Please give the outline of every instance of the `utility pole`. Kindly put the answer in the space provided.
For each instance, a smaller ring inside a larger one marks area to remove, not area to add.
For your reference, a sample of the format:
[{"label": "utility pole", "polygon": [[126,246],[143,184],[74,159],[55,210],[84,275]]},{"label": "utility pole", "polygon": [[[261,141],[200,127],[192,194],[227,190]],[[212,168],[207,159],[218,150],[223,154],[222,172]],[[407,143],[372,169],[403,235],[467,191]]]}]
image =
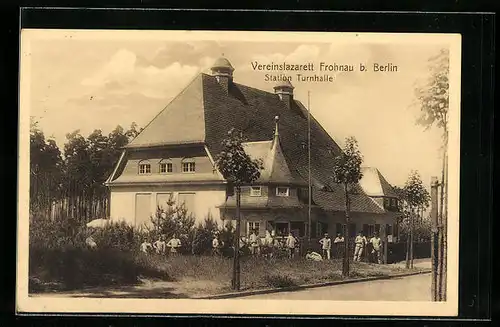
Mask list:
[{"label": "utility pole", "polygon": [[311,244],[312,224],[311,212],[312,198],[311,174],[311,127],[310,120],[311,122],[310,105],[310,91],[308,91],[308,231],[309,229],[308,238],[308,248]]},{"label": "utility pole", "polygon": [[432,224],[431,237],[431,253],[432,275],[432,282],[431,287],[432,297],[432,301],[439,301],[438,288],[438,260],[437,255],[438,251],[437,247],[438,241],[437,242],[438,236],[438,185],[439,185],[437,177],[432,176],[431,179],[431,220]]}]

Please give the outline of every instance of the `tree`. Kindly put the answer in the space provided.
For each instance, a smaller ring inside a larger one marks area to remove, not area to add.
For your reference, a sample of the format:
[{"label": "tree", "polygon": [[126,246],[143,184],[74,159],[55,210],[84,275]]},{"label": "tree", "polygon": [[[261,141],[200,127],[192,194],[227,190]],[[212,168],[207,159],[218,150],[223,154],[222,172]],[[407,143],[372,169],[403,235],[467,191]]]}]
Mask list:
[{"label": "tree", "polygon": [[354,184],[357,184],[362,177],[361,166],[363,159],[358,147],[358,143],[354,137],[348,137],[343,150],[341,154],[335,157],[333,163],[333,170],[332,174],[335,183],[342,184],[344,189],[345,199],[345,235],[346,239],[344,252],[342,274],[347,277],[349,276],[349,259],[350,255],[349,250],[349,243],[348,236],[349,238],[350,209],[350,198],[349,196],[350,190]]},{"label": "tree", "polygon": [[46,140],[43,132],[39,129],[36,121],[31,120],[30,129],[30,211],[31,215],[44,213],[49,218],[53,201],[60,197],[62,190],[62,182],[64,167],[64,162],[58,147],[53,139]]},{"label": "tree", "polygon": [[239,251],[240,227],[240,212],[241,186],[251,184],[260,177],[260,169],[263,168],[261,159],[252,160],[244,150],[242,144],[245,140],[242,133],[233,128],[228,131],[227,137],[221,141],[222,150],[217,154],[215,164],[219,171],[228,182],[235,187],[236,192],[236,229],[234,243],[234,248],[233,277],[232,284],[234,289],[240,290],[240,274]]},{"label": "tree", "polygon": [[441,271],[440,276],[443,276],[442,290],[443,298],[446,301],[447,239],[447,201],[446,197],[448,185],[448,175],[447,168],[448,156],[447,152],[448,142],[449,91],[449,49],[441,49],[440,53],[428,59],[430,73],[428,79],[420,86],[415,89],[417,103],[420,107],[421,115],[418,119],[417,123],[424,126],[428,129],[435,126],[443,130],[442,139],[442,162],[440,198],[440,206],[438,216],[437,234],[433,236],[433,244],[437,238],[438,247],[438,251],[437,265]]},{"label": "tree", "polygon": [[127,132],[119,125],[109,135],[103,135],[101,130],[95,130],[86,138],[77,130],[66,135],[67,140],[63,147],[64,156],[53,139],[46,140],[43,132],[39,129],[36,121],[32,118],[30,122],[30,213],[58,218],[71,216],[82,221],[97,217],[104,217],[108,215],[109,201],[109,190],[103,184],[112,172],[125,145],[143,129],[138,129],[137,124],[133,123]]},{"label": "tree", "polygon": [[403,196],[406,203],[409,221],[409,237],[407,237],[406,268],[413,268],[413,255],[414,233],[414,228],[416,211],[421,207],[429,205],[430,197],[429,193],[424,186],[418,171],[411,171],[403,189]]}]

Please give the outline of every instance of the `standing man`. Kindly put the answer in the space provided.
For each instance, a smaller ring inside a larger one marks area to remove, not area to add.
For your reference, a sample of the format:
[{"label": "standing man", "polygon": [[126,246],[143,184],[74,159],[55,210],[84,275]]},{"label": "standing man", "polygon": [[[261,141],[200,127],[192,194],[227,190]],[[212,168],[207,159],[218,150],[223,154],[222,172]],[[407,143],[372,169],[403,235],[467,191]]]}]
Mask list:
[{"label": "standing man", "polygon": [[250,249],[251,254],[254,256],[259,254],[259,239],[254,229],[249,237]]},{"label": "standing man", "polygon": [[179,240],[175,234],[174,234],[167,244],[167,247],[170,247],[170,252],[172,256],[177,255],[178,251],[178,250],[181,246],[181,243],[180,238]]},{"label": "standing man", "polygon": [[382,241],[378,234],[379,233],[375,233],[373,237],[370,240],[370,244],[371,244],[373,248],[372,252],[373,256],[373,259],[379,264],[383,263],[382,262],[382,252],[381,254],[382,248]]},{"label": "standing man", "polygon": [[354,257],[354,261],[361,261],[361,257],[363,253],[364,249],[366,245],[366,239],[363,235],[363,231],[359,231],[357,236],[355,239],[355,246]]},{"label": "standing man", "polygon": [[152,246],[150,242],[149,243],[147,239],[144,239],[143,243],[140,246],[140,251],[145,254],[149,254],[149,253],[152,248]]},{"label": "standing man", "polygon": [[263,252],[264,250],[264,255],[267,257],[272,257],[273,246],[273,242],[274,242],[273,238],[268,230],[266,230],[266,235],[265,233]]},{"label": "standing man", "polygon": [[221,254],[222,242],[219,238],[218,234],[215,234],[212,242],[213,252],[214,255],[220,256]]},{"label": "standing man", "polygon": [[291,259],[293,259],[295,255],[295,248],[297,241],[295,237],[293,235],[291,231],[290,231],[288,236],[285,241],[285,245],[288,251],[290,260]]},{"label": "standing man", "polygon": [[337,235],[333,243],[334,243],[335,253],[336,258],[340,258],[342,257],[344,242],[344,237],[340,234],[342,233],[337,233]]},{"label": "standing man", "polygon": [[325,233],[324,236],[319,242],[322,246],[323,259],[324,258],[325,258],[329,260],[331,259],[331,239],[328,235],[328,233]]},{"label": "standing man", "polygon": [[159,239],[153,243],[153,248],[155,249],[157,254],[165,254],[165,243],[163,235],[161,235],[157,238]]}]

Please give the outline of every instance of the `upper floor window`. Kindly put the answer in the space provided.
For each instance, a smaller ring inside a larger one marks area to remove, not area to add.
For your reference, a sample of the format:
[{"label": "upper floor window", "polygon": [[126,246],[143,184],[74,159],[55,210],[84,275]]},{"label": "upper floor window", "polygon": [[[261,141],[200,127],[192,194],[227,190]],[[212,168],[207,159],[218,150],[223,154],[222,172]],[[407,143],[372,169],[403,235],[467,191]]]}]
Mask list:
[{"label": "upper floor window", "polygon": [[182,172],[185,173],[191,172],[195,172],[196,170],[195,162],[193,158],[186,158],[182,160]]},{"label": "upper floor window", "polygon": [[391,206],[391,202],[389,198],[384,198],[384,205],[385,207],[389,207]]},{"label": "upper floor window", "polygon": [[276,190],[276,195],[279,196],[289,196],[289,187],[277,187]]},{"label": "upper floor window", "polygon": [[262,188],[259,186],[251,186],[250,192],[250,196],[254,196],[257,197],[262,195]]},{"label": "upper floor window", "polygon": [[151,174],[151,165],[148,160],[144,160],[139,162],[139,171],[138,169],[139,174]]},{"label": "upper floor window", "polygon": [[161,160],[159,164],[159,172],[162,173],[172,173],[173,171],[173,165],[170,159],[163,159],[165,160]]}]

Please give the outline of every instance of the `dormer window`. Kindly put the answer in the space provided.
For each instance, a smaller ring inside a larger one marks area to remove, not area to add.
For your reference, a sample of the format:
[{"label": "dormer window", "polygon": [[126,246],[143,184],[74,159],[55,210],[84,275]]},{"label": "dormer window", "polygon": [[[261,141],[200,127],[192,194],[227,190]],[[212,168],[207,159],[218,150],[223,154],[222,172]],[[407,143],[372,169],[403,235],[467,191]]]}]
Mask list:
[{"label": "dormer window", "polygon": [[170,159],[164,159],[160,161],[159,166],[159,172],[163,174],[168,173],[172,173],[173,171],[173,165]]},{"label": "dormer window", "polygon": [[250,190],[250,196],[256,197],[260,197],[262,194],[262,190],[261,186],[252,186]]},{"label": "dormer window", "polygon": [[139,164],[138,171],[140,175],[149,174],[151,174],[151,165],[148,160],[142,160],[144,161],[140,161]]},{"label": "dormer window", "polygon": [[277,187],[276,190],[276,194],[277,196],[281,196],[285,197],[289,196],[289,187]]},{"label": "dormer window", "polygon": [[196,170],[195,162],[193,158],[186,158],[182,160],[182,172],[185,173],[194,173]]}]

